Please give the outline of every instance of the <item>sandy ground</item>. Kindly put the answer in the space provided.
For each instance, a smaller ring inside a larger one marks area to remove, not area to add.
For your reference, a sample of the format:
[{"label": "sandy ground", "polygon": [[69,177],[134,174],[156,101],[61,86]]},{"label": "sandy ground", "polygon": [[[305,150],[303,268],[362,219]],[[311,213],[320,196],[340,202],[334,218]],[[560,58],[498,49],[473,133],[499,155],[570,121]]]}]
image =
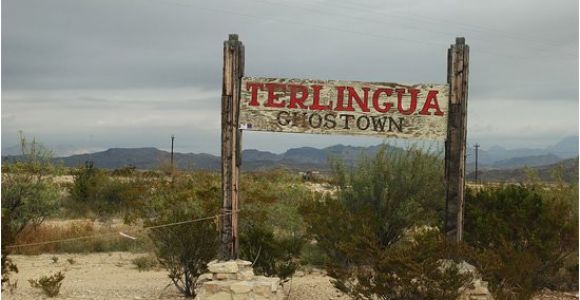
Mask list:
[{"label": "sandy ground", "polygon": [[[28,279],[37,279],[44,275],[51,275],[61,270],[65,275],[59,295],[55,299],[178,299],[184,299],[170,281],[165,270],[157,269],[139,272],[131,262],[134,258],[145,255],[125,252],[114,252],[112,253],[86,254],[46,254],[35,256],[27,256],[17,255],[11,256],[19,269],[19,273],[11,275],[12,281],[17,279],[17,288],[12,292],[8,291],[2,292],[2,299],[10,300],[47,299],[41,291],[30,286]],[[285,283],[285,288],[289,294],[291,299],[349,299],[334,288],[330,282],[330,278],[320,273],[314,273],[294,278]],[[58,261],[54,264],[52,257],[58,257]],[[70,264],[69,259],[73,259],[74,263]]]},{"label": "sandy ground", "polygon": [[[2,293],[2,299],[12,300],[21,299],[47,299],[40,290],[31,287],[28,280],[62,271],[65,275],[59,295],[55,299],[128,299],[184,299],[170,281],[165,270],[161,269],[155,269],[141,272],[130,262],[134,258],[145,255],[125,252],[114,252],[112,253],[86,254],[61,254],[57,255],[47,254],[35,256],[14,255],[12,258],[19,268],[19,273],[11,275],[12,281],[17,280],[17,287],[12,292],[6,291]],[[332,286],[330,279],[322,273],[315,271],[311,273],[300,272],[294,277],[285,283],[284,287],[291,300],[315,300],[322,299],[342,300],[351,299]],[[578,299],[578,293],[563,294],[545,293],[546,294],[533,299]],[[53,257],[58,257],[57,263],[53,263]],[[70,258],[74,263],[69,262]]]}]

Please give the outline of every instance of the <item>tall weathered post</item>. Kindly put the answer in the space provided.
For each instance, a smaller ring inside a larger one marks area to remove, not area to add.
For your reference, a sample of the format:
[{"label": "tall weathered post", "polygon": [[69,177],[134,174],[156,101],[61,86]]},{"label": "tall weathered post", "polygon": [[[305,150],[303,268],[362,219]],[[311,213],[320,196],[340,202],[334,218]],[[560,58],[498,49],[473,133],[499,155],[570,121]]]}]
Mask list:
[{"label": "tall weathered post", "polygon": [[445,232],[448,240],[459,242],[463,241],[464,205],[465,175],[467,120],[468,79],[469,63],[469,46],[465,44],[465,37],[456,38],[456,43],[449,48],[448,53],[448,82],[450,90],[449,97],[449,107],[447,137],[445,144],[445,168],[446,190],[446,207]]},{"label": "tall weathered post", "polygon": [[241,131],[239,128],[239,107],[240,99],[241,81],[244,71],[244,46],[238,39],[237,34],[230,34],[228,40],[224,42],[224,60],[223,71],[221,139],[222,183],[222,190],[223,202],[222,207],[221,230],[222,247],[220,255],[220,259],[227,260],[236,259],[238,255],[238,211],[239,189],[239,167],[241,163],[240,143],[241,137]]}]

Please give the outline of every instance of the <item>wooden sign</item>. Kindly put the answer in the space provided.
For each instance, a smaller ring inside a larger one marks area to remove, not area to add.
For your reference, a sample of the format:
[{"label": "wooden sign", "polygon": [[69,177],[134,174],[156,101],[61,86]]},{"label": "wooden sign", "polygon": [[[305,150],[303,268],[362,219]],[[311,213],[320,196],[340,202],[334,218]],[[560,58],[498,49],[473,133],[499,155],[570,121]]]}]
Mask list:
[{"label": "wooden sign", "polygon": [[241,91],[239,129],[248,130],[301,133],[360,135],[407,138],[445,139],[447,132],[447,120],[449,89],[447,84],[423,84],[407,85],[392,83],[322,80],[243,77],[241,83]]},{"label": "wooden sign", "polygon": [[219,259],[227,260],[238,258],[239,250],[238,228],[239,196],[239,177],[241,161],[241,146],[242,130],[254,130],[284,132],[381,136],[385,137],[445,139],[445,167],[446,205],[445,232],[448,240],[460,242],[463,236],[463,219],[467,114],[469,59],[469,48],[464,38],[458,38],[448,51],[448,84],[420,84],[410,85],[386,83],[327,80],[284,79],[253,77],[244,77],[244,46],[234,33],[224,43],[224,62],[223,66],[221,151],[222,167],[222,207],[221,230],[222,246]]}]

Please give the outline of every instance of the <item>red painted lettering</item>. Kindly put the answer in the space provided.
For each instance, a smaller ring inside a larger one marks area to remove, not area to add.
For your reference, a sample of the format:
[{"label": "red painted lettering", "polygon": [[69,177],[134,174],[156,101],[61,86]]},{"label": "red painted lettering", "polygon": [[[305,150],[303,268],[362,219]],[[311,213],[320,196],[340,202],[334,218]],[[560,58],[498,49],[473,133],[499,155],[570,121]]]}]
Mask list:
[{"label": "red painted lettering", "polygon": [[362,88],[364,93],[363,99],[357,94],[356,90],[352,87],[347,87],[348,93],[348,105],[347,110],[351,111],[355,111],[352,105],[352,100],[354,99],[357,103],[360,108],[363,112],[368,112],[370,111],[368,107],[368,93],[370,89],[371,88],[365,87]]},{"label": "red painted lettering", "polygon": [[341,86],[337,86],[339,87],[336,87],[337,91],[337,105],[335,109],[337,111],[345,111],[346,109],[344,106],[344,91],[346,87]]},{"label": "red painted lettering", "polygon": [[379,103],[379,98],[381,94],[381,93],[385,93],[386,97],[391,96],[392,92],[392,89],[380,88],[379,87],[373,94],[372,100],[374,109],[378,112],[384,113],[388,112],[391,108],[392,104],[388,102],[388,100],[385,101],[385,103],[384,107],[381,107]]},{"label": "red painted lettering", "polygon": [[[290,101],[289,99],[290,104],[289,104],[288,108],[297,108],[297,104],[301,109],[306,109],[308,108],[304,105],[304,101],[308,98],[308,90],[306,86],[300,85],[288,85],[288,86],[290,90]],[[300,92],[302,97],[298,97],[298,92]]]},{"label": "red painted lettering", "polygon": [[314,85],[310,87],[313,89],[313,103],[310,107],[311,110],[330,110],[332,105],[332,100],[331,102],[330,100],[328,105],[320,105],[320,90],[324,87],[320,85]]},{"label": "red painted lettering", "polygon": [[411,95],[411,99],[410,101],[409,108],[405,110],[403,107],[403,94],[404,96],[406,90],[404,89],[396,89],[398,101],[397,102],[397,108],[400,113],[404,115],[408,115],[412,114],[416,110],[417,102],[417,95],[418,97],[419,90],[415,89],[410,89],[408,90]]},{"label": "red painted lettering", "polygon": [[258,91],[261,89],[263,89],[263,84],[259,83],[247,82],[246,86],[246,90],[250,91],[251,93],[251,100],[249,103],[250,106],[259,106],[258,99],[257,100]]},{"label": "red painted lettering", "polygon": [[419,114],[424,115],[430,115],[429,110],[430,109],[435,109],[434,115],[441,116],[445,114],[440,110],[437,98],[438,91],[433,90],[428,92],[427,98],[423,107]]},{"label": "red painted lettering", "polygon": [[276,94],[277,91],[282,91],[282,92],[286,91],[286,86],[285,84],[273,83],[266,83],[265,86],[268,91],[268,95],[267,100],[264,106],[267,107],[279,107],[277,108],[283,107],[286,105],[286,101],[276,102],[281,94]]}]

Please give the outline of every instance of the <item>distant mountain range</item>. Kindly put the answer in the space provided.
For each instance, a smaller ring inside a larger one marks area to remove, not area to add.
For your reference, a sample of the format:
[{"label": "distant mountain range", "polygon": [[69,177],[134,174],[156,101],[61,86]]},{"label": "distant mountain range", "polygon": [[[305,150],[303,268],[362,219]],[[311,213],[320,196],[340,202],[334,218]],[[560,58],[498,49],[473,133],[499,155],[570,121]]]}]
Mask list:
[{"label": "distant mountain range", "polygon": [[[486,150],[479,150],[478,159],[478,166],[480,170],[487,169],[508,169],[526,166],[539,166],[552,164],[565,159],[576,158],[579,154],[579,140],[578,136],[570,136],[563,139],[554,145],[549,146],[545,148],[526,148],[508,149],[498,146],[494,146]],[[470,149],[467,159],[468,166],[468,170],[474,170],[475,156],[473,149]]]},{"label": "distant mountain range", "polygon": [[[337,145],[319,149],[310,147],[292,148],[281,154],[251,149],[242,151],[242,170],[257,170],[278,167],[282,167],[294,170],[329,170],[328,161],[333,157],[338,158],[350,165],[357,161],[362,155],[372,156],[379,150],[380,145],[365,147]],[[539,149],[507,149],[500,147],[493,147],[487,150],[479,150],[478,169],[480,172],[494,170],[509,170],[524,167],[539,167],[557,163],[565,159],[578,157],[578,137],[567,137],[555,145]],[[86,154],[78,154],[54,159],[56,163],[71,167],[82,166],[87,161],[92,161],[96,167],[114,169],[132,165],[140,169],[154,169],[170,162],[170,153],[156,148],[149,147],[147,148],[112,148],[105,151]],[[183,169],[220,170],[220,156],[204,153],[174,153],[174,160],[177,167]],[[469,152],[467,170],[468,174],[474,170],[474,154]],[[7,155],[3,153],[2,162],[8,162],[18,160],[18,156]],[[402,149],[394,146],[388,146],[390,151],[402,151]]]},{"label": "distant mountain range", "polygon": [[[242,151],[242,170],[253,170],[268,169],[276,167],[281,167],[294,170],[329,170],[329,160],[333,158],[339,158],[348,165],[351,165],[362,156],[372,156],[380,149],[380,145],[367,147],[358,147],[339,145],[320,149],[309,147],[294,148],[280,154],[251,149]],[[169,163],[171,155],[169,152],[150,147],[148,148],[112,148],[104,151],[87,154],[82,154],[65,157],[55,158],[53,162],[69,167],[83,166],[88,161],[92,161],[95,167],[111,169],[121,168],[130,165],[134,166],[139,169],[154,169]],[[174,153],[174,161],[177,168],[182,169],[217,170],[221,169],[220,157],[204,153],[199,154],[191,153]],[[17,161],[21,156],[4,156],[1,161],[6,162]],[[390,151],[402,151],[401,148],[387,146]]]},{"label": "distant mountain range", "polygon": [[[577,158],[563,160],[556,163],[542,166],[530,167],[522,167],[514,169],[499,169],[478,171],[478,182],[510,182],[514,183],[530,181],[530,171],[534,176],[537,175],[540,180],[544,182],[552,182],[556,181],[555,175],[559,172],[559,176],[562,176],[562,180],[569,183],[578,181],[578,177],[579,159]],[[468,181],[475,181],[475,172],[472,172],[466,175]]]}]

